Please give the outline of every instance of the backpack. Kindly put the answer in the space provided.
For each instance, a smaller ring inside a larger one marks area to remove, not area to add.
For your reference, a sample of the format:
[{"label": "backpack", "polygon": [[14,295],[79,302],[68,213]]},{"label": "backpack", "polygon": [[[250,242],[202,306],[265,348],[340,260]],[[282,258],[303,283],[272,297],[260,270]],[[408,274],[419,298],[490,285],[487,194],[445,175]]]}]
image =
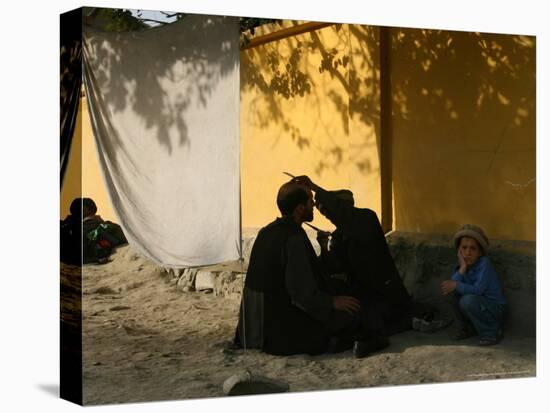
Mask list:
[{"label": "backpack", "polygon": [[127,240],[120,226],[109,221],[105,221],[100,223],[93,229],[87,232],[84,241],[84,263],[96,262],[101,263],[106,263],[113,250],[114,247],[127,243]]}]

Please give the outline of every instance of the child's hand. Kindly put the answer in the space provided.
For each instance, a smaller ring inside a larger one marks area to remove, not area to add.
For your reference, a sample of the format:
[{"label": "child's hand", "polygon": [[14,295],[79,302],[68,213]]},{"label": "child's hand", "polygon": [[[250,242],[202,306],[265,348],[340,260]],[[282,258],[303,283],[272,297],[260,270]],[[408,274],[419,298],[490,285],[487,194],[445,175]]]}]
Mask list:
[{"label": "child's hand", "polygon": [[459,248],[457,255],[458,256],[459,268],[459,273],[462,275],[464,275],[467,269],[467,265],[465,260],[464,259],[460,250]]},{"label": "child's hand", "polygon": [[445,280],[447,281],[443,281],[440,288],[441,290],[441,294],[445,296],[446,295],[452,292],[456,289],[456,285],[457,285],[456,281],[450,280]]}]

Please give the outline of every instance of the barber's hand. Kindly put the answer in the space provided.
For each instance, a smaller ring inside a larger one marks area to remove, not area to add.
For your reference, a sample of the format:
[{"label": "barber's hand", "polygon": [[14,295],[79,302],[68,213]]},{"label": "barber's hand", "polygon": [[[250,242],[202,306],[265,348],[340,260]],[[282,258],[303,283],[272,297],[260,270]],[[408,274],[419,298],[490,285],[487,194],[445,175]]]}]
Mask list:
[{"label": "barber's hand", "polygon": [[320,188],[314,183],[313,183],[309,177],[305,175],[294,177],[292,181],[298,184],[307,186],[307,187],[313,191],[316,191]]},{"label": "barber's hand", "polygon": [[444,280],[440,287],[442,296],[443,295],[446,295],[452,292],[456,289],[457,282],[452,280],[446,280],[445,282]]},{"label": "barber's hand", "polygon": [[320,246],[322,251],[328,251],[328,244],[331,233],[326,231],[319,231],[317,232],[317,236],[316,238]]},{"label": "barber's hand", "polygon": [[350,314],[354,314],[360,310],[360,304],[359,300],[354,297],[350,296],[333,296],[333,306],[336,311],[345,311]]}]

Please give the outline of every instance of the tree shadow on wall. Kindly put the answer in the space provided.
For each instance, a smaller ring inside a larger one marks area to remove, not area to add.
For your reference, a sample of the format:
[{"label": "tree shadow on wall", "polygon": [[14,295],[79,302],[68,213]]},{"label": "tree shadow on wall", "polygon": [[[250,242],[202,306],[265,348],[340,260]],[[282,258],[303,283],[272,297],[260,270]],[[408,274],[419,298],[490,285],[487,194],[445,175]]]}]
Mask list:
[{"label": "tree shadow on wall", "polygon": [[502,123],[519,126],[534,114],[534,100],[530,98],[533,94],[535,85],[534,54],[534,38],[528,36],[428,30],[416,29],[392,29],[392,53],[400,63],[398,75],[392,77],[393,107],[394,116],[404,120],[411,120],[417,118],[429,120],[433,124],[439,119],[461,121],[469,121],[479,116],[483,110],[492,105]]},{"label": "tree shadow on wall", "polygon": [[[518,169],[534,170],[535,150],[535,38],[527,36],[413,29],[391,29],[391,52],[393,69],[391,81],[392,95],[392,117],[394,149],[394,192],[397,220],[408,227],[423,222],[432,222],[435,217],[461,208],[459,200],[464,198],[454,191],[465,186],[460,173],[446,166],[449,159],[461,159],[468,168],[476,168],[476,183],[471,182],[487,198],[476,200],[482,205],[509,205],[508,192],[502,190],[505,176],[517,176]],[[423,208],[402,209],[400,205],[421,205],[426,199],[426,190],[416,190],[419,181],[432,190],[440,182],[448,188],[447,196],[432,196],[430,203]],[[516,167],[507,165],[505,170],[501,160],[515,156]],[[492,212],[506,220],[504,209],[499,207]],[[521,159],[532,159],[532,165],[521,165]],[[472,163],[472,159],[486,159],[483,163]],[[533,200],[528,197],[525,206]]]},{"label": "tree shadow on wall", "polygon": [[[315,171],[320,175],[327,169],[335,170],[350,163],[354,165],[361,174],[368,175],[376,171],[370,159],[373,149],[378,146],[380,110],[379,105],[379,76],[378,33],[377,28],[370,26],[351,26],[336,24],[319,31],[314,31],[244,51],[241,55],[241,92],[256,92],[256,96],[249,109],[255,126],[262,129],[278,126],[282,137],[288,138],[301,150],[310,149],[316,145],[315,138],[302,123],[293,120],[293,114],[285,112],[284,101],[299,100],[307,97],[314,106],[321,107],[327,100],[339,119],[333,129],[342,130],[345,138],[355,134],[353,122],[359,122],[374,130],[374,136],[363,136],[349,144],[349,140],[331,133],[320,110],[307,109],[310,117],[306,123],[315,125],[316,130],[322,129],[330,141],[328,145],[320,148],[321,158],[315,166]],[[324,36],[329,36],[333,39],[328,47]],[[359,39],[351,45],[349,36],[355,36]]]},{"label": "tree shadow on wall", "polygon": [[[195,107],[205,107],[221,79],[229,75],[238,68],[239,54],[232,51],[239,47],[238,36],[238,25],[234,24],[235,17],[189,15],[180,21],[164,26],[137,32],[115,33],[99,32],[86,26],[85,46],[88,54],[93,54],[97,63],[94,80],[104,93],[100,98],[107,102],[111,111],[117,113],[130,109],[142,118],[147,129],[155,128],[157,141],[171,154],[174,145],[189,145],[186,111]],[[115,148],[124,151],[124,144],[115,132],[112,136]],[[175,93],[167,93],[166,86],[175,84],[182,87]],[[175,144],[171,138],[171,133],[176,135]],[[183,24],[184,30],[178,30]]]},{"label": "tree shadow on wall", "polygon": [[[287,137],[303,151],[314,144],[314,137],[304,133],[304,125],[293,120],[292,114],[285,111],[283,102],[308,96],[316,96],[318,101],[329,100],[341,119],[342,129],[362,143],[350,149],[349,160],[362,172],[367,174],[373,171],[367,154],[380,144],[380,110],[388,111],[392,114],[393,140],[401,141],[436,131],[443,124],[456,124],[456,135],[441,135],[447,142],[455,140],[457,145],[465,144],[460,132],[467,132],[474,122],[492,122],[504,132],[510,128],[519,128],[533,123],[535,75],[534,62],[534,39],[528,36],[487,34],[433,30],[390,28],[391,79],[391,105],[380,109],[380,54],[379,27],[363,25],[334,25],[321,31],[314,31],[289,39],[273,42],[241,53],[241,91],[245,93],[252,91],[257,92],[254,103],[249,109],[258,128],[279,127],[282,136]],[[336,168],[347,160],[341,155],[344,149],[342,141],[335,141],[331,147],[324,149],[325,158],[332,161],[321,160],[316,170]],[[354,136],[365,129],[353,130],[350,126],[352,119],[374,131],[375,140]],[[324,46],[323,33],[330,30],[341,38],[337,48]],[[503,141],[495,141],[490,148],[479,146],[472,140],[471,149],[498,152]],[[312,111],[313,121],[322,123],[321,115]],[[319,86],[324,78],[329,87],[326,91]],[[534,150],[534,146],[526,145],[526,150]],[[321,59],[311,59],[315,55],[320,55]]]}]

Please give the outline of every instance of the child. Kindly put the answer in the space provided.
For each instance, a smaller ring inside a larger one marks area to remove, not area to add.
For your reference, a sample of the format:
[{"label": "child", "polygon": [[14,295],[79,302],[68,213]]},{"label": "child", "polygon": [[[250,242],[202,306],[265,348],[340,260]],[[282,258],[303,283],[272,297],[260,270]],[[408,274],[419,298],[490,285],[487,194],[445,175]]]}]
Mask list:
[{"label": "child", "polygon": [[458,266],[452,277],[441,284],[441,291],[443,295],[451,294],[451,301],[456,323],[458,327],[457,332],[450,337],[454,340],[460,340],[473,336],[476,332],[479,336],[479,344],[485,346],[497,344],[501,337],[501,330],[506,308],[506,303],[498,277],[490,261],[486,255],[489,242],[483,230],[477,226],[466,224],[454,236],[454,241],[458,257]]}]

